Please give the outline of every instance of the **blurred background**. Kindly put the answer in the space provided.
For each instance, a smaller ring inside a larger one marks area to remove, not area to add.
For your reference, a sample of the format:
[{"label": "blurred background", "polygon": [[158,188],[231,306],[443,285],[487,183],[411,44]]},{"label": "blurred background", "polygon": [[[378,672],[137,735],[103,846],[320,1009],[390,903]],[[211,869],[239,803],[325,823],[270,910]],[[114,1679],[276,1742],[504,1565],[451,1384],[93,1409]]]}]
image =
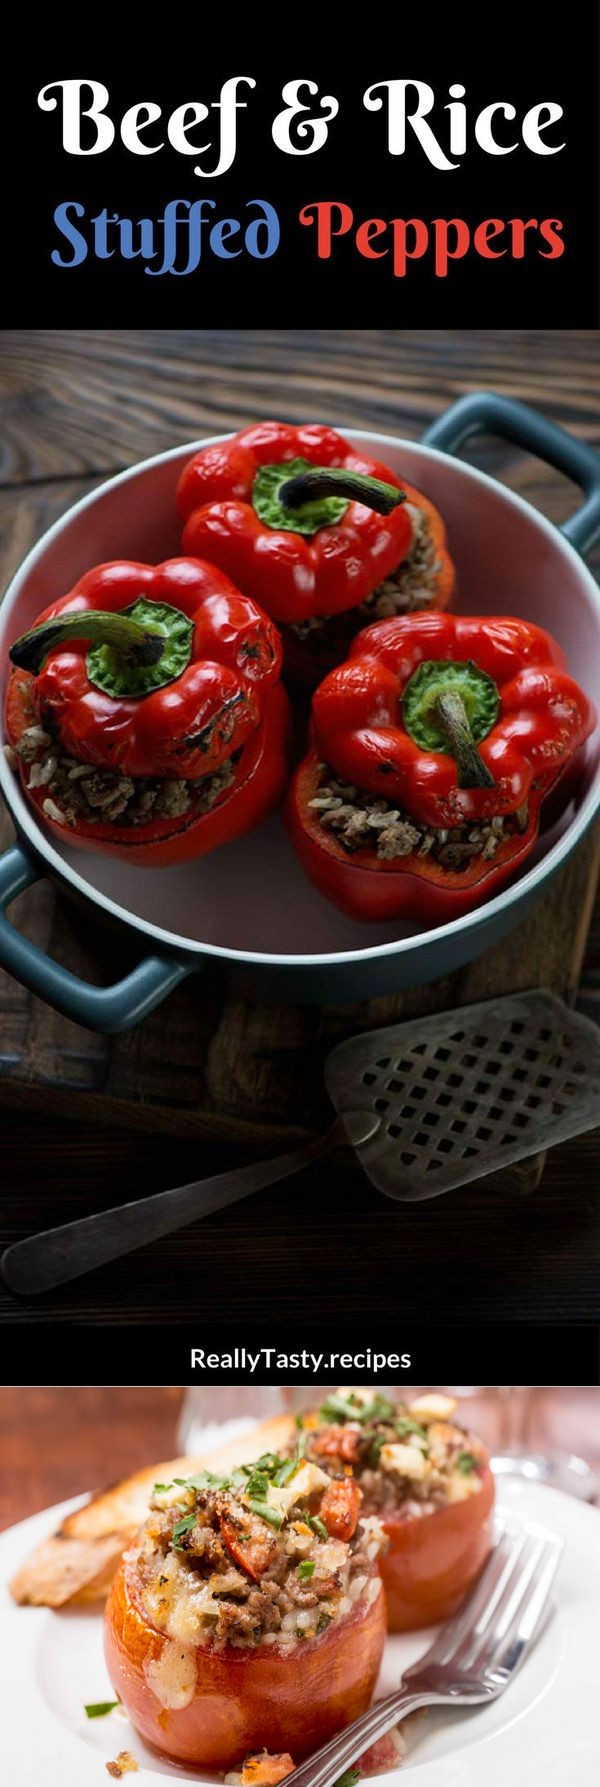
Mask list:
[{"label": "blurred background", "polygon": [[[99,1489],[147,1465],[168,1461],[182,1451],[200,1451],[216,1441],[215,1425],[258,1419],[286,1410],[318,1405],[321,1391],[312,1385],[299,1388],[213,1387],[185,1391],[181,1388],[17,1388],[0,1390],[0,1525],[1,1529],[62,1499]],[[598,1482],[572,1468],[578,1460],[600,1473],[600,1389],[591,1388],[486,1388],[466,1387],[448,1389],[460,1402],[458,1419],[478,1433],[494,1454],[532,1455],[561,1462],[560,1486],[589,1498]],[[417,1397],[419,1386],[389,1388],[378,1384],[376,1389],[397,1399]]]}]

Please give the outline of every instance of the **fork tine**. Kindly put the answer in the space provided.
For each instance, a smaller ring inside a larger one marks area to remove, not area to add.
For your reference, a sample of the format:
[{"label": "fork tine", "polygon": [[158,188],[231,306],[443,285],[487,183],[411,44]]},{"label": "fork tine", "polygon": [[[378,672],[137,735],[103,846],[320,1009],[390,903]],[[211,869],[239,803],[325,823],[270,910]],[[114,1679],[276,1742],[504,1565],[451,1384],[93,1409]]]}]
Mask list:
[{"label": "fork tine", "polygon": [[474,1629],[465,1642],[458,1660],[460,1668],[476,1673],[481,1673],[488,1663],[490,1657],[496,1653],[516,1619],[530,1587],[535,1580],[545,1552],[545,1541],[539,1535],[528,1533],[525,1546],[520,1551],[517,1568],[507,1574],[501,1594],[496,1598],[494,1607],[489,1609],[489,1615],[478,1629]]},{"label": "fork tine", "polygon": [[487,1623],[488,1613],[494,1609],[498,1596],[503,1590],[508,1575],[512,1574],[524,1547],[527,1537],[525,1529],[520,1529],[515,1536],[507,1531],[502,1534],[474,1586],[462,1604],[460,1610],[442,1630],[430,1653],[434,1662],[446,1664],[454,1660],[464,1640],[483,1619]]},{"label": "fork tine", "polygon": [[514,1593],[523,1572],[526,1568],[530,1550],[530,1536],[525,1528],[508,1555],[503,1570],[498,1576],[492,1592],[476,1612],[476,1616],[463,1624],[460,1640],[453,1649],[449,1662],[451,1666],[461,1671],[472,1665],[473,1657],[489,1647],[490,1639],[503,1609]]},{"label": "fork tine", "polygon": [[564,1550],[564,1543],[556,1536],[548,1534],[546,1558],[541,1568],[537,1583],[532,1589],[528,1604],[522,1609],[519,1619],[519,1630],[526,1639],[531,1638],[537,1630]]},{"label": "fork tine", "polygon": [[539,1628],[564,1547],[559,1539],[549,1535],[540,1541],[540,1550],[535,1571],[531,1575],[515,1612],[502,1632],[493,1654],[486,1664],[486,1673],[512,1674]]}]

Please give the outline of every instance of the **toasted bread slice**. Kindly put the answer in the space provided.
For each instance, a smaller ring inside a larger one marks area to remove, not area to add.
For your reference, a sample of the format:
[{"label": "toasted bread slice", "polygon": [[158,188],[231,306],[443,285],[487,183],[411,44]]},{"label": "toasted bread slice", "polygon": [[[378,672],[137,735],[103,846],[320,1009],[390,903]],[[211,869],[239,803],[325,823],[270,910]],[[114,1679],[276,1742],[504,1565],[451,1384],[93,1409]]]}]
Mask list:
[{"label": "toasted bread slice", "polygon": [[154,1483],[193,1474],[203,1467],[223,1472],[255,1459],[265,1452],[281,1450],[294,1432],[294,1418],[284,1415],[262,1422],[246,1434],[194,1459],[185,1456],[152,1465],[92,1496],[88,1502],[65,1518],[57,1532],[39,1545],[13,1578],[9,1590],[17,1603],[57,1607],[103,1600],[124,1550],[131,1544],[147,1513]]}]

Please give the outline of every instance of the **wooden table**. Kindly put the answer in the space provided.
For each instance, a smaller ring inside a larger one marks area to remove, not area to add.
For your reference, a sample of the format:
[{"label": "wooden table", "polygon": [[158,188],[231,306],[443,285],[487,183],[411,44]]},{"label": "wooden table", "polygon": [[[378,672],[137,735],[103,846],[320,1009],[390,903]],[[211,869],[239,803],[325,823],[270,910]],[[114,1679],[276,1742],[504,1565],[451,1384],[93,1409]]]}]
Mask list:
[{"label": "wooden table", "polygon": [[[0,1529],[60,1500],[102,1486],[147,1465],[177,1455],[179,1448],[176,1433],[183,1392],[179,1389],[42,1389],[0,1389],[0,1439],[3,1465],[0,1482]],[[555,1390],[535,1390],[532,1400],[530,1445],[535,1449],[554,1448],[579,1454],[600,1471],[600,1392],[596,1390]],[[484,1393],[464,1405],[464,1417],[494,1450],[500,1441],[499,1410],[495,1398]],[[214,1390],[216,1419],[219,1392]]]},{"label": "wooden table", "polygon": [[[322,418],[419,436],[435,415],[459,394],[485,386],[528,400],[589,442],[598,442],[597,338],[593,332],[215,331],[5,332],[0,338],[0,387],[3,408],[0,480],[3,583],[42,530],[97,481],[142,457],[203,433],[240,425],[274,410],[295,419]],[[276,1319],[326,1299],[331,1315],[361,1315],[370,1305],[393,1317],[400,1297],[407,1320],[434,1309],[439,1320],[595,1320],[598,1312],[598,1138],[595,1134],[552,1153],[536,1197],[524,1199],[515,1181],[496,1176],[423,1208],[395,1206],[367,1189],[360,1173],[337,1163],[262,1195],[32,1306],[18,1306],[0,1290],[0,1320],[32,1321],[52,1314],[68,1319],[169,1321],[203,1312],[215,1325],[256,1316],[262,1303]],[[314,1061],[343,1026],[342,1014],[279,1009],[269,1017],[268,1041],[261,1012],[209,984],[200,1000],[192,982],[135,1033],[111,1045],[64,1021],[0,975],[0,1092],[3,1133],[3,1241],[131,1195],[188,1180],[246,1159],[249,1145],[267,1146],[317,1128],[325,1113]],[[581,966],[593,897],[597,844],[589,838],[567,867],[558,901],[539,906],[522,951],[512,940],[442,986],[406,998],[403,1013],[484,996],[507,984],[526,987],[543,979],[572,997]],[[127,966],[131,946],[103,936],[95,914],[79,911],[45,882],[22,897],[20,921],[73,969],[93,975]],[[561,476],[497,443],[479,440],[471,455],[560,522],[573,507],[573,491]],[[600,963],[600,909],[593,922],[583,972]],[[369,1020],[390,1021],[398,1006],[382,999]]]}]

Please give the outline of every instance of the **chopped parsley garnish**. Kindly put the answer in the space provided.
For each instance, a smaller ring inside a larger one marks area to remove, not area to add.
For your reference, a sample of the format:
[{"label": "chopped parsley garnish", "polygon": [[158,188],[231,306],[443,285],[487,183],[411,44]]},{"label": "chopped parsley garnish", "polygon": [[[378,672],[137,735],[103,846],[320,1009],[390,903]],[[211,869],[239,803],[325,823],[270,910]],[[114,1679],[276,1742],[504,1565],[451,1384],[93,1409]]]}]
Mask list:
[{"label": "chopped parsley garnish", "polygon": [[319,1516],[307,1514],[302,1515],[305,1522],[322,1540],[327,1540],[329,1536],[327,1529]]},{"label": "chopped parsley garnish", "polygon": [[297,1454],[292,1458],[284,1461],[275,1472],[273,1477],[273,1481],[276,1486],[285,1486],[296,1472],[299,1460]]},{"label": "chopped parsley garnish", "polygon": [[219,1475],[206,1469],[185,1479],[176,1478],[169,1484],[155,1483],[154,1488],[154,1493],[166,1492],[174,1487],[180,1487],[186,1490],[206,1490],[225,1491],[235,1488],[245,1487],[246,1481],[245,1472],[237,1468],[227,1475]]},{"label": "chopped parsley garnish", "polygon": [[393,1403],[376,1393],[368,1403],[363,1403],[351,1393],[345,1397],[342,1393],[332,1393],[321,1407],[320,1413],[324,1420],[338,1423],[357,1422],[362,1425],[376,1421],[392,1420],[396,1411]]},{"label": "chopped parsley garnish", "polygon": [[340,1776],[335,1784],[335,1787],[356,1787],[356,1783],[360,1780],[360,1774],[357,1769],[351,1767]]},{"label": "chopped parsley garnish", "polygon": [[246,1485],[246,1490],[249,1497],[256,1499],[261,1502],[266,1500],[268,1492],[270,1479],[266,1472],[255,1467],[248,1478]]},{"label": "chopped parsley garnish", "polygon": [[249,1497],[264,1503],[268,1494],[270,1483],[279,1488],[285,1486],[294,1476],[302,1457],[301,1442],[298,1442],[294,1456],[290,1458],[283,1458],[277,1454],[265,1454],[251,1466],[245,1466],[246,1481],[244,1486]]},{"label": "chopped parsley garnish", "polygon": [[[302,1460],[307,1436],[303,1433],[298,1439],[294,1455],[291,1459],[275,1453],[266,1453],[254,1462],[247,1464],[225,1476],[220,1476],[207,1469],[186,1479],[175,1478],[172,1485],[154,1485],[157,1493],[177,1486],[186,1491],[213,1492],[241,1491],[251,1511],[278,1532],[286,1516],[268,1503],[270,1486],[283,1487],[292,1480]],[[175,1525],[171,1541],[174,1549],[185,1550],[185,1538],[196,1522],[196,1513],[183,1512],[185,1502],[182,1494],[180,1505],[182,1516]],[[312,1529],[325,1539],[329,1536],[325,1527],[318,1517],[305,1516]]]},{"label": "chopped parsley garnish", "polygon": [[201,1490],[207,1490],[226,1491],[233,1488],[239,1488],[245,1486],[245,1473],[240,1469],[236,1469],[225,1475],[216,1474],[207,1469],[186,1480],[186,1487]]},{"label": "chopped parsley garnish", "polygon": [[395,1423],[395,1429],[399,1439],[403,1439],[407,1437],[411,1434],[415,1434],[422,1438],[427,1439],[427,1431],[425,1426],[417,1421],[408,1416],[401,1416]]},{"label": "chopped parsley garnish", "polygon": [[179,1542],[189,1533],[196,1523],[196,1517],[195,1513],[190,1513],[177,1522],[173,1530],[172,1537],[172,1542],[175,1549],[184,1549]]},{"label": "chopped parsley garnish", "polygon": [[281,1527],[283,1523],[283,1516],[264,1501],[249,1499],[249,1505],[252,1512],[268,1524],[278,1531]]},{"label": "chopped parsley garnish", "polygon": [[298,1565],[297,1572],[298,1579],[301,1581],[308,1581],[313,1576],[315,1568],[315,1562],[311,1560],[304,1560]]},{"label": "chopped parsley garnish", "polygon": [[97,1703],[86,1704],[84,1708],[87,1718],[92,1719],[105,1716],[121,1705],[120,1700],[116,1700]]},{"label": "chopped parsley garnish", "polygon": [[372,1434],[374,1435],[364,1437],[368,1440],[368,1449],[365,1457],[365,1461],[369,1469],[377,1469],[379,1465],[382,1448],[385,1443],[385,1435]]},{"label": "chopped parsley garnish", "polygon": [[466,1475],[477,1469],[477,1461],[473,1455],[467,1451],[462,1451],[457,1454],[455,1461],[455,1465],[457,1469],[461,1474]]}]

